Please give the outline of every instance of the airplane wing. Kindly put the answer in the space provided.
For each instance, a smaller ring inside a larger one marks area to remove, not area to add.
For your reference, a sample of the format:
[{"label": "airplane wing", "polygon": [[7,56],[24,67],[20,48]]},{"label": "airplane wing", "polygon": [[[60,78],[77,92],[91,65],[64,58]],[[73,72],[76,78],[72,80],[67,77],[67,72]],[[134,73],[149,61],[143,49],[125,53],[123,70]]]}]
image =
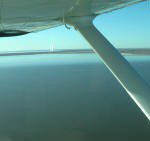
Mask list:
[{"label": "airplane wing", "polygon": [[112,11],[117,9],[131,5],[145,0],[25,0],[2,0],[4,1],[0,1],[0,37],[14,36],[19,35],[27,34],[27,33],[39,31],[57,26],[64,24],[65,17],[77,17],[91,15],[97,15]]}]

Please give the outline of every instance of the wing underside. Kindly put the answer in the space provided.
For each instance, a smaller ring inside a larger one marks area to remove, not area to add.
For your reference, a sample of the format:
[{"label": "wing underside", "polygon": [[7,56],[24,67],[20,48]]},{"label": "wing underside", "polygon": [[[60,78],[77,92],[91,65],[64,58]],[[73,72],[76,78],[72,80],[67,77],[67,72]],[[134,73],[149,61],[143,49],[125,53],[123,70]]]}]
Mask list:
[{"label": "wing underside", "polygon": [[5,1],[0,1],[0,31],[4,32],[7,31],[15,31],[33,32],[42,30],[54,27],[63,24],[61,19],[64,17],[72,17],[77,16],[81,17],[82,16],[95,15],[102,14],[108,12],[134,4],[145,0],[91,0],[41,0],[26,0],[28,1],[20,0],[3,0]]}]

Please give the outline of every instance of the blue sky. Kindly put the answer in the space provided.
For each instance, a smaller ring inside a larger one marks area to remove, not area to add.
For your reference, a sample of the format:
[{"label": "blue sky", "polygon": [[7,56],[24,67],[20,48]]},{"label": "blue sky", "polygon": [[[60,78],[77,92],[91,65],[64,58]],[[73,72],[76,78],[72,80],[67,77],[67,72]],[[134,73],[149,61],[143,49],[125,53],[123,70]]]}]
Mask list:
[{"label": "blue sky", "polygon": [[[95,19],[94,23],[99,30],[113,43],[115,47],[120,48],[150,48],[150,1],[146,1],[148,2],[144,2],[128,7],[105,14],[99,16]],[[36,33],[29,34],[24,36],[9,38],[0,38],[0,51],[15,50],[32,50],[47,49],[51,48],[52,44],[56,49],[69,49],[73,48],[73,49],[77,48],[78,49],[89,48],[90,46],[80,34],[72,28],[71,30],[67,30],[64,26],[60,26],[55,28]]]}]

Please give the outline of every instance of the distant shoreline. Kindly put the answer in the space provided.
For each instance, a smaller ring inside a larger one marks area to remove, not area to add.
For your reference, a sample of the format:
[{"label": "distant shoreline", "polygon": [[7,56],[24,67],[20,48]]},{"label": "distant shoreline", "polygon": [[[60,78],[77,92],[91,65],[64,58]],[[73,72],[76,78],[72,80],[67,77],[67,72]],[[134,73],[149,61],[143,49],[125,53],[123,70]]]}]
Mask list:
[{"label": "distant shoreline", "polygon": [[[48,54],[89,54],[96,53],[91,49],[62,49],[58,50],[58,49],[56,50],[52,50],[54,51],[48,50],[35,50],[19,51],[12,51],[4,52],[0,52],[0,56],[14,56],[29,55],[33,55]],[[144,49],[138,48],[133,48],[129,49],[118,49],[119,52],[123,55],[127,56],[131,55],[146,56],[150,56],[150,48],[142,48]]]}]

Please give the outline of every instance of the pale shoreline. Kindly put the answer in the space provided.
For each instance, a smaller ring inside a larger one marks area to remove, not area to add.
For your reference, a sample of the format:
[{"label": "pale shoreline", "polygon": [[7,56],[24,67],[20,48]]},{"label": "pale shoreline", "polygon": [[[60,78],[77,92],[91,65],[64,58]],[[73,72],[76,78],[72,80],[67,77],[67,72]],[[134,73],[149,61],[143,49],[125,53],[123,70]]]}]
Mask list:
[{"label": "pale shoreline", "polygon": [[[35,50],[19,51],[10,51],[0,52],[0,56],[13,56],[28,55],[32,55],[47,54],[87,54],[96,53],[91,49],[59,49],[55,50],[52,50],[54,51],[48,50]],[[141,56],[149,56],[150,54],[150,48],[131,48],[129,49],[125,48],[121,49],[121,48],[117,50],[123,55],[128,56],[132,55]]]}]

